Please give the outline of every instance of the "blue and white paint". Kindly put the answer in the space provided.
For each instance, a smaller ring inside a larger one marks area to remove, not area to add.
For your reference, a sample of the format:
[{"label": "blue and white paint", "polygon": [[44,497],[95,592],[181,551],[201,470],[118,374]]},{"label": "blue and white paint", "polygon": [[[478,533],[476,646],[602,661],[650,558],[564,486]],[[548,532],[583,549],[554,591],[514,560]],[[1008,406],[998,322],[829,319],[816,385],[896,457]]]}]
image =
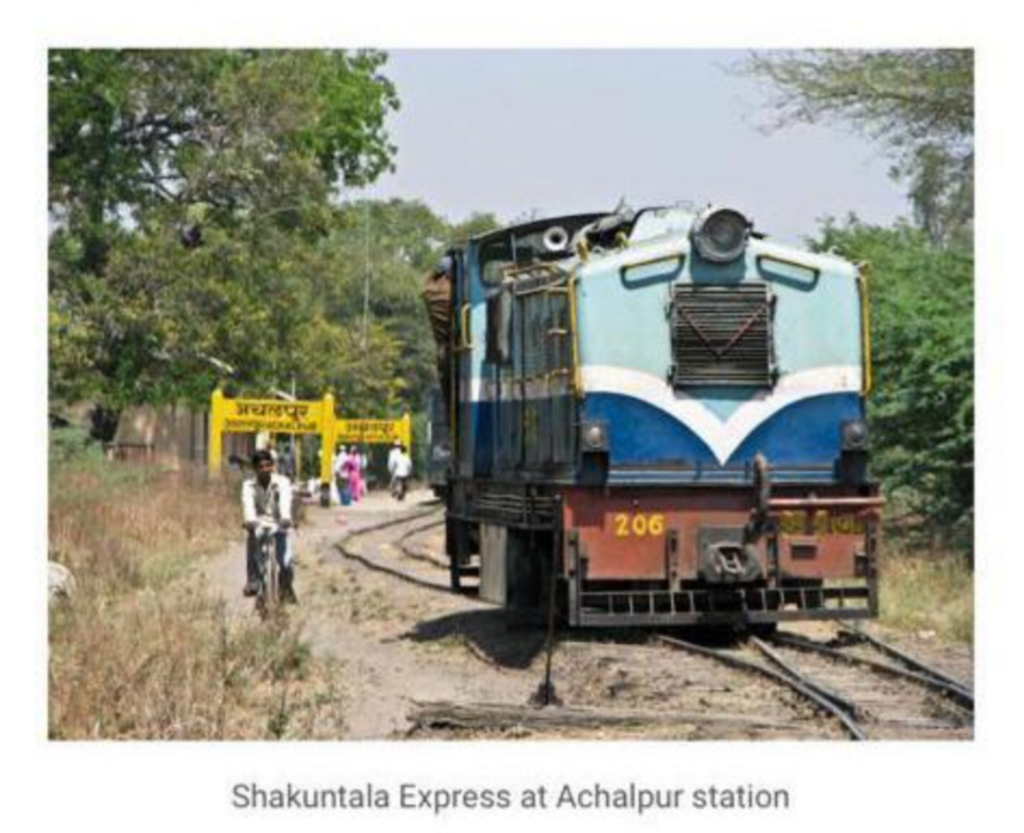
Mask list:
[{"label": "blue and white paint", "polygon": [[[613,470],[695,467],[712,479],[716,470],[736,470],[762,452],[775,467],[829,472],[840,451],[841,422],[863,417],[863,366],[860,303],[855,266],[836,257],[797,250],[760,239],[751,239],[744,259],[722,266],[707,264],[691,254],[688,233],[693,216],[679,209],[644,212],[636,224],[628,246],[608,253],[594,253],[587,262],[567,261],[564,268],[576,270],[577,337],[583,392],[580,417],[607,420],[610,430],[610,460]],[[774,347],[778,378],[772,389],[715,387],[675,390],[669,381],[672,356],[668,311],[673,286],[679,283],[710,284],[766,283],[775,299]],[[463,392],[474,404],[475,470],[488,469],[492,453],[494,413],[518,397],[541,398],[547,395],[543,385],[498,392],[484,363],[486,287],[474,279],[471,293],[472,379]]]}]

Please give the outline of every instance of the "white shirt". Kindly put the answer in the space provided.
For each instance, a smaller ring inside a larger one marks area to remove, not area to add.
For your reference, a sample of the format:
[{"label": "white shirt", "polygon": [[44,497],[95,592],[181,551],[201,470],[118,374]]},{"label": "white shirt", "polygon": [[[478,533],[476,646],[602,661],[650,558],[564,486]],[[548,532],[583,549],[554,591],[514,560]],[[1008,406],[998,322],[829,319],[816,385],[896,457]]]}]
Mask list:
[{"label": "white shirt", "polygon": [[395,467],[398,456],[402,453],[399,447],[395,446],[390,449],[388,459],[387,466],[389,474],[394,475],[395,473]]},{"label": "white shirt", "polygon": [[245,480],[242,487],[243,520],[247,523],[257,522],[262,518],[272,518],[278,525],[283,521],[292,522],[292,502],[293,496],[291,483],[288,478],[275,472],[271,474],[270,482],[266,488],[262,487],[255,477]]},{"label": "white shirt", "polygon": [[408,454],[399,452],[395,459],[395,464],[392,473],[395,478],[407,478],[411,476],[412,472],[412,461]]}]

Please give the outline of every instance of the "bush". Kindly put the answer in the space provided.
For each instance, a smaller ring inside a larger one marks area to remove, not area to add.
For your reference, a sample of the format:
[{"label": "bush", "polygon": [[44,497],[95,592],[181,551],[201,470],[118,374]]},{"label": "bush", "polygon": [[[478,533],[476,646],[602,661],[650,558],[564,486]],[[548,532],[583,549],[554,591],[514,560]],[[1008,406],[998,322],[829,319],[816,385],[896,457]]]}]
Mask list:
[{"label": "bush", "polygon": [[934,246],[923,232],[904,225],[886,228],[865,226],[852,219],[846,226],[826,225],[818,248],[835,249],[848,259],[869,263],[873,347],[874,387],[867,406],[873,446],[873,473],[881,481],[890,501],[890,513],[902,533],[912,545],[952,549],[970,554],[973,546],[974,461],[973,294],[973,252],[965,246]]},{"label": "bush", "polygon": [[103,458],[103,452],[102,445],[91,437],[90,433],[85,427],[72,425],[50,428],[49,445],[49,461],[51,472],[55,466],[63,466],[73,462],[81,463],[86,462],[99,463]]}]

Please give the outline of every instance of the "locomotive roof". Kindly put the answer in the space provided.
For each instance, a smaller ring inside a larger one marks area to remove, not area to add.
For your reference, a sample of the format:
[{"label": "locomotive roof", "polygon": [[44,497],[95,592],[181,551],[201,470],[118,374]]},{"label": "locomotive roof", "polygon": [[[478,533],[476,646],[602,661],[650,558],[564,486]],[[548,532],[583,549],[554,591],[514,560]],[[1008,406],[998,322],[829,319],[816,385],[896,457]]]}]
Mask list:
[{"label": "locomotive roof", "polygon": [[[629,238],[631,245],[641,245],[669,235],[680,235],[688,237],[690,229],[698,214],[693,209],[680,205],[667,206],[651,206],[637,210],[633,216]],[[768,239],[764,233],[752,229],[751,244],[762,254],[789,257],[800,263],[813,267],[830,269],[857,274],[850,261],[834,253],[812,252],[806,248]],[[509,225],[471,237],[457,244],[452,248],[461,248],[470,243],[479,243],[511,233],[527,233],[560,224],[577,225],[587,224],[616,215],[616,211],[569,214],[546,217]]]},{"label": "locomotive roof", "polygon": [[525,233],[534,230],[541,229],[564,222],[570,222],[583,223],[592,222],[607,216],[611,216],[614,212],[604,212],[571,214],[539,218],[521,223],[512,224],[467,238],[463,243],[484,241],[492,237],[496,237],[513,232]]}]

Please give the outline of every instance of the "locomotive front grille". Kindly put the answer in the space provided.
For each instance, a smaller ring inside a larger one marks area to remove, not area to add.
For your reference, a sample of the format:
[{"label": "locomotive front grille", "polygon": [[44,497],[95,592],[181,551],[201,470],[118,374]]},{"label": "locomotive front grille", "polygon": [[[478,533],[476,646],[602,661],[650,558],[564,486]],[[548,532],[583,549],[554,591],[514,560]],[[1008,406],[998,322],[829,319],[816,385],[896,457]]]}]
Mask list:
[{"label": "locomotive front grille", "polygon": [[772,341],[773,299],[765,284],[743,284],[734,286],[679,284],[674,287],[671,309],[671,326],[673,361],[671,376],[675,388],[707,386],[745,386],[770,387],[774,380]]}]

